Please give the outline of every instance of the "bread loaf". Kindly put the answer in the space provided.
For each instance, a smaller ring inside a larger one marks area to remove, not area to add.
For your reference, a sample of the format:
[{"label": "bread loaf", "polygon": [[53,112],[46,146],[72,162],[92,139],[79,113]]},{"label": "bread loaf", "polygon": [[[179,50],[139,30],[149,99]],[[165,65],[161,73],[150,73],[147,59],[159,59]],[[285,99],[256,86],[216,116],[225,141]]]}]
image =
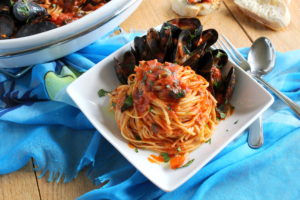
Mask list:
[{"label": "bread loaf", "polygon": [[209,2],[198,3],[192,4],[188,3],[188,0],[171,0],[171,4],[173,11],[175,11],[178,15],[188,17],[195,17],[198,15],[205,15],[209,14],[215,10],[220,6],[220,0],[212,0]]},{"label": "bread loaf", "polygon": [[289,0],[234,0],[234,3],[247,15],[257,21],[274,30],[280,30],[288,26],[290,22],[291,18],[289,8],[288,10],[287,1]]}]

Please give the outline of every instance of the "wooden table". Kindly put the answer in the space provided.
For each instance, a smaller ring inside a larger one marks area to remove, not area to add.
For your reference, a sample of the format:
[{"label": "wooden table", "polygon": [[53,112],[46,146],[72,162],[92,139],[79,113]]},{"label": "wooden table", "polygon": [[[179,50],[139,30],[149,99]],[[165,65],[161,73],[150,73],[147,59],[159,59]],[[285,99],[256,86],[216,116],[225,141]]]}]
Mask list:
[{"label": "wooden table", "polygon": [[[244,16],[233,3],[232,0],[225,0],[218,11],[208,16],[199,18],[204,26],[204,29],[213,28],[224,34],[238,47],[248,47],[257,38],[261,36],[266,36],[270,38],[274,44],[275,48],[279,51],[283,52],[298,49],[300,49],[300,1],[294,0],[291,4],[292,21],[289,27],[285,31],[276,32],[268,29]],[[71,182],[66,184],[60,183],[48,183],[46,177],[38,179],[38,173],[33,172],[33,165],[31,161],[26,167],[19,171],[11,174],[0,176],[0,200],[36,200],[40,199],[45,200],[68,200],[73,199],[91,190],[97,188],[85,176],[83,171],[76,179]],[[123,28],[128,31],[133,30],[144,30],[150,27],[154,27],[169,19],[179,17],[171,10],[169,0],[144,0],[142,4],[135,13],[122,24]]]}]

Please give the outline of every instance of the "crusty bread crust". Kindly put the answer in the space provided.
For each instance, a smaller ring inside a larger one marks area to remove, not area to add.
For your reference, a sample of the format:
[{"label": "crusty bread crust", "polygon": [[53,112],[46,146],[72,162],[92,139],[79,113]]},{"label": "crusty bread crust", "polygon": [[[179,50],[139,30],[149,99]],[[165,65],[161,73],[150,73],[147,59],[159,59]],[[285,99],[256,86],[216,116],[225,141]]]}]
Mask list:
[{"label": "crusty bread crust", "polygon": [[221,1],[222,0],[212,0],[212,3],[203,3],[191,4],[187,3],[187,0],[171,0],[171,6],[172,8],[178,15],[188,17],[195,17],[198,15],[207,15],[209,14],[220,7]]},{"label": "crusty bread crust", "polygon": [[290,21],[290,15],[289,10],[285,2],[281,2],[283,3],[282,6],[284,6],[285,11],[285,15],[281,16],[281,20],[279,22],[278,20],[276,21],[259,16],[257,13],[250,11],[237,3],[236,4],[242,12],[243,12],[248,16],[258,22],[276,31],[278,31],[284,29],[289,25]]}]

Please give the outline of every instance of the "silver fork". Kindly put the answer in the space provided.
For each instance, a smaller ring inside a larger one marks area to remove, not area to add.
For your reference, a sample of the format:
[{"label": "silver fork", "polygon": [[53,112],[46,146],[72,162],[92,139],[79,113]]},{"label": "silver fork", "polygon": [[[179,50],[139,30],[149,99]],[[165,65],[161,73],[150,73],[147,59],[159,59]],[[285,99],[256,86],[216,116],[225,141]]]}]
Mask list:
[{"label": "silver fork", "polygon": [[[250,71],[250,66],[248,62],[231,43],[225,36],[221,35],[220,36],[215,46],[216,47],[225,51],[229,57],[231,61],[239,66],[244,70],[248,72]],[[252,123],[249,128],[249,132],[247,141],[250,148],[254,148],[254,149],[258,148],[262,146],[264,141],[263,133],[262,118],[260,115],[259,118]]]}]

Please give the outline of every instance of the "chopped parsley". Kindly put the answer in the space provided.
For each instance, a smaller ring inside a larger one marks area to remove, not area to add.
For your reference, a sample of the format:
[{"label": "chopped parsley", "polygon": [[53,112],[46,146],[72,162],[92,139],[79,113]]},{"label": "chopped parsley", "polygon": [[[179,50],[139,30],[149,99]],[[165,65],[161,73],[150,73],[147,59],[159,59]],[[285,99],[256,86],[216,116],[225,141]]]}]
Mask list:
[{"label": "chopped parsley", "polygon": [[133,100],[132,95],[128,95],[130,96],[127,96],[122,107],[121,108],[121,112],[123,112],[133,107]]},{"label": "chopped parsley", "polygon": [[206,141],[204,142],[210,144],[211,144],[211,138]]},{"label": "chopped parsley", "polygon": [[177,148],[178,153],[179,152],[183,151],[182,150],[180,146]]},{"label": "chopped parsley", "polygon": [[135,147],[134,151],[137,153],[138,153],[138,148]]},{"label": "chopped parsley", "polygon": [[174,97],[177,99],[185,97],[185,90],[180,90],[179,92],[175,93],[174,92]]},{"label": "chopped parsley", "polygon": [[187,163],[180,167],[178,168],[183,168],[187,167],[193,163],[195,159],[193,159],[187,162]]},{"label": "chopped parsley", "polygon": [[103,97],[112,92],[108,91],[107,91],[103,89],[101,89],[98,91],[98,95],[99,97]]},{"label": "chopped parsley", "polygon": [[222,110],[223,107],[221,106],[217,108],[216,109],[217,113],[218,112],[221,119],[225,119],[226,117],[226,112],[225,114]]},{"label": "chopped parsley", "polygon": [[141,141],[142,140],[140,136],[138,135],[134,135],[135,139],[139,141]]},{"label": "chopped parsley", "polygon": [[114,102],[112,102],[112,106],[115,108],[116,107],[116,103]]},{"label": "chopped parsley", "polygon": [[153,109],[152,104],[149,109],[149,112],[152,112]]},{"label": "chopped parsley", "polygon": [[218,88],[221,84],[219,84],[221,83],[217,81],[213,83],[214,87]]},{"label": "chopped parsley", "polygon": [[169,154],[167,153],[162,153],[160,154],[163,158],[165,163],[166,162],[169,162],[170,160]]}]

